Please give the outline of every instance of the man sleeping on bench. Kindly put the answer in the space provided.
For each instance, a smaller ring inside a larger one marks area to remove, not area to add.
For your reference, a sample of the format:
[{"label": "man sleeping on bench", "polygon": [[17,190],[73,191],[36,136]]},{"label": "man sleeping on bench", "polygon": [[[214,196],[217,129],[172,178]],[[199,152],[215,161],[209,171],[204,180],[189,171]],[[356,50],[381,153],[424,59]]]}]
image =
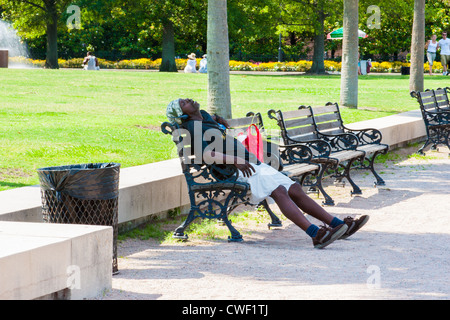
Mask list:
[{"label": "man sleeping on bench", "polygon": [[[331,215],[305,193],[300,185],[272,167],[260,162],[255,155],[247,151],[245,147],[233,137],[226,134],[227,123],[224,119],[200,109],[199,103],[190,99],[178,99],[169,103],[167,107],[167,116],[170,122],[179,124],[181,128],[186,129],[190,134],[191,140],[191,149],[206,163],[232,164],[241,172],[239,180],[249,184],[251,191],[250,203],[256,204],[268,197],[272,198],[285,216],[308,234],[312,239],[314,248],[323,248],[338,239],[343,239],[347,238],[356,232],[369,220],[369,216],[365,215],[357,219],[348,216],[343,221]],[[330,226],[319,227],[311,223],[303,214],[301,210]]]}]

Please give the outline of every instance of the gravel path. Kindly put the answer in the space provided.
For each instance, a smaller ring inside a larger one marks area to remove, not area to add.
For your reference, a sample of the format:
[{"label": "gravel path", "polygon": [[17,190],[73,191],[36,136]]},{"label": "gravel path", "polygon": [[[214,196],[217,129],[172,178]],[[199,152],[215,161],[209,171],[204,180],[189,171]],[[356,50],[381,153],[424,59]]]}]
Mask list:
[{"label": "gravel path", "polygon": [[[274,300],[311,299],[450,299],[450,196],[450,160],[447,149],[441,149],[437,152],[427,152],[427,159],[412,158],[376,165],[387,186],[374,188],[372,175],[360,171],[354,175],[356,183],[362,188],[363,196],[350,197],[350,186],[340,187],[331,185],[326,188],[335,200],[337,205],[326,209],[341,218],[366,214],[371,216],[366,226],[349,239],[337,241],[323,250],[313,249],[311,240],[304,232],[287,220],[283,220],[284,228],[268,230],[265,224],[256,223],[255,219],[236,225],[246,241],[240,243],[229,243],[225,240],[207,241],[203,239],[193,239],[185,243],[160,244],[153,240],[125,240],[118,245],[120,274],[113,277],[112,289],[98,299],[159,299],[163,300],[238,299]],[[404,154],[413,149],[401,149]],[[279,212],[275,205],[274,211]]]}]

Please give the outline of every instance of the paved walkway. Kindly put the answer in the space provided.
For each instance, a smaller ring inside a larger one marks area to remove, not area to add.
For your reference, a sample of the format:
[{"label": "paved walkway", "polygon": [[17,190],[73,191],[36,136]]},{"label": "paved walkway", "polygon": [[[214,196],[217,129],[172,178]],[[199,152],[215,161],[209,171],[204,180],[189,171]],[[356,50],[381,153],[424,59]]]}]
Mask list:
[{"label": "paved walkway", "polygon": [[119,274],[113,277],[112,290],[105,293],[102,299],[269,299],[450,299],[450,171],[450,159],[446,148],[437,152],[429,152],[426,159],[411,158],[377,165],[378,170],[386,181],[386,187],[372,187],[373,176],[359,171],[354,178],[363,191],[363,196],[350,197],[350,186],[340,187],[331,185],[327,187],[336,202],[336,206],[326,208],[330,212],[342,218],[348,215],[368,214],[371,218],[367,225],[355,235],[346,240],[340,240],[321,250],[313,249],[311,241],[307,235],[286,219],[282,229],[268,231],[266,226],[249,218],[249,222],[236,225],[246,240],[242,243],[229,243],[224,240],[210,241],[195,239],[185,243],[171,244],[160,244],[152,240],[127,240],[119,244]]}]

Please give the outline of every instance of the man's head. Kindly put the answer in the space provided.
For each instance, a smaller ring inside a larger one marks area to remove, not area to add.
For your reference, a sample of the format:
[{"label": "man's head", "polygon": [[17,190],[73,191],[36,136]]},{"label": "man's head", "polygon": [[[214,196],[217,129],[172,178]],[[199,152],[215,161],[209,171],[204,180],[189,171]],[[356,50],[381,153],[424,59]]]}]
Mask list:
[{"label": "man's head", "polygon": [[180,124],[189,117],[197,113],[200,109],[200,105],[196,102],[191,99],[177,99],[170,102],[166,109],[166,114],[170,122],[174,123],[175,122]]},{"label": "man's head", "polygon": [[447,37],[447,32],[443,32],[442,35],[443,39],[445,40]]},{"label": "man's head", "polygon": [[196,114],[199,111],[200,107],[199,103],[191,99],[180,99],[179,101],[181,109],[182,109],[183,113],[189,116]]}]

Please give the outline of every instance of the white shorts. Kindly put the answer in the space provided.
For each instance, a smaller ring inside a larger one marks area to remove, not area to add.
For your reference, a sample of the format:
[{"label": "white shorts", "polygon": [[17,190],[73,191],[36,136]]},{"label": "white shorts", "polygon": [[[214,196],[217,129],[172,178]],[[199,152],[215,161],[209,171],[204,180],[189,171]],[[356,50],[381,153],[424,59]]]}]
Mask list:
[{"label": "white shorts", "polygon": [[295,182],[285,175],[268,165],[261,163],[260,165],[252,164],[255,170],[251,177],[244,177],[241,171],[238,180],[249,184],[251,190],[250,203],[255,205],[268,198],[269,203],[273,203],[273,199],[269,197],[273,191],[281,185],[285,187],[287,191]]}]

